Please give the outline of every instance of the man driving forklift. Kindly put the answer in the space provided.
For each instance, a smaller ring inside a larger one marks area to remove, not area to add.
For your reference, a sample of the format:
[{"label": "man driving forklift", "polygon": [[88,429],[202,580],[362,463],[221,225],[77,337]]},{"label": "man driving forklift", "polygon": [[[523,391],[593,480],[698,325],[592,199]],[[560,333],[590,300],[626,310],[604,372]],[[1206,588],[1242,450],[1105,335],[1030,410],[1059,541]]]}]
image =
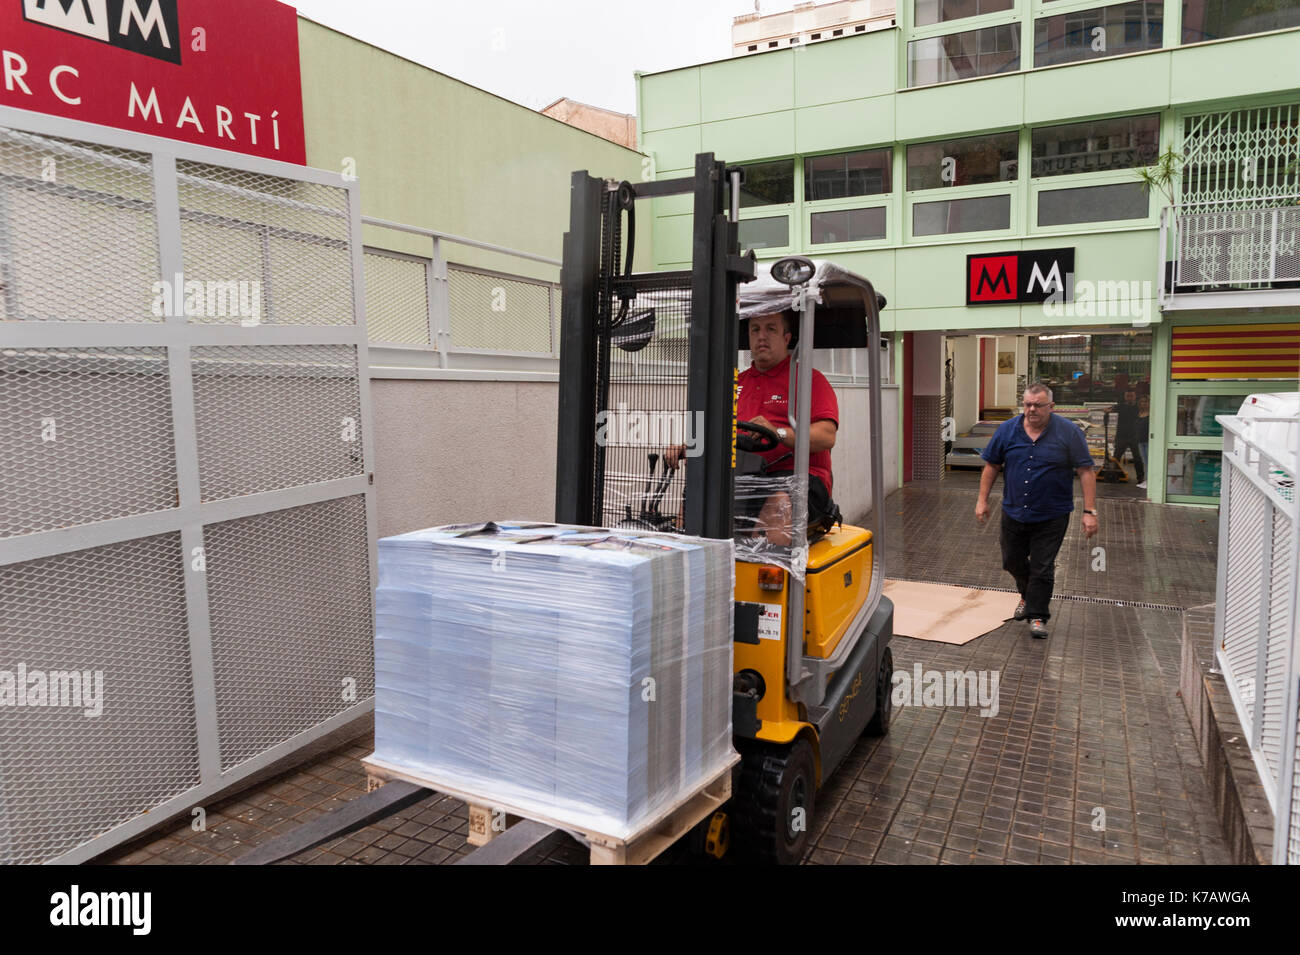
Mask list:
[{"label": "man driving forklift", "polygon": [[[757,454],[764,460],[764,477],[772,492],[756,497],[737,490],[737,518],[753,520],[773,545],[789,546],[792,506],[784,486],[794,467],[795,431],[789,415],[790,361],[794,335],[790,313],[785,311],[750,318],[747,325],[751,366],[738,376],[737,421],[769,429],[779,441],[778,447]],[[808,529],[827,528],[840,518],[831,498],[832,483],[831,450],[836,443],[839,411],[835,392],[823,373],[812,370],[809,443]],[[664,460],[669,468],[676,469],[685,450],[683,445],[667,449]]]}]

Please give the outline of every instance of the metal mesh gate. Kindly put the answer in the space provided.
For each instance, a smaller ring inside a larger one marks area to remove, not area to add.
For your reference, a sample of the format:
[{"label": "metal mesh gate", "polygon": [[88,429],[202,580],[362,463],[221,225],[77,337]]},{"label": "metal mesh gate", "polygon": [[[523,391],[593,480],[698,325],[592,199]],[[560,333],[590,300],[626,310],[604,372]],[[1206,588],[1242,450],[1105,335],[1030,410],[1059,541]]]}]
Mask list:
[{"label": "metal mesh gate", "polygon": [[372,595],[375,527],[357,186],[337,175],[0,108],[0,863],[82,861],[151,827],[367,712],[373,695]]}]

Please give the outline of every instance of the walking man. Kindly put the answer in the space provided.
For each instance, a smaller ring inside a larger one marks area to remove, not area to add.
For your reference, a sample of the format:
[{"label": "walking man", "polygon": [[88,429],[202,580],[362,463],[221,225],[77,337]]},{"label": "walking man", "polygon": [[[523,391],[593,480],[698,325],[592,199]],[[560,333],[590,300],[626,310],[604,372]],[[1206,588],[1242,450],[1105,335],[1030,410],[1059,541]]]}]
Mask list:
[{"label": "walking man", "polygon": [[1047,638],[1056,558],[1073,511],[1073,474],[1078,473],[1084,498],[1083,527],[1087,539],[1098,531],[1095,477],[1092,460],[1081,430],[1071,420],[1052,414],[1054,406],[1051,390],[1039,382],[1027,386],[1023,396],[1024,413],[1001,424],[981,455],[985,461],[975,512],[976,520],[982,525],[988,520],[988,498],[998,471],[1004,472],[1001,533],[1002,566],[1014,577],[1021,598],[1013,619],[1028,620],[1034,638]]}]

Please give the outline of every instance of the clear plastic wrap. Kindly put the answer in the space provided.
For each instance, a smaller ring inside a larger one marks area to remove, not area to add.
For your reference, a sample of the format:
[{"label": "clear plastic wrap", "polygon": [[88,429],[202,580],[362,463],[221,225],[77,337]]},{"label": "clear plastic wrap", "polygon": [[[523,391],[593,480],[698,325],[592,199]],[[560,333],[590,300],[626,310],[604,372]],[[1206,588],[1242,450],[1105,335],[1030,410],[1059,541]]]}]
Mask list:
[{"label": "clear plastic wrap", "polygon": [[734,490],[733,533],[736,559],[749,563],[769,564],[783,568],[797,578],[803,579],[807,562],[806,516],[802,526],[794,526],[793,502],[797,490],[805,496],[807,492],[807,479],[787,472],[773,475],[735,474]]},{"label": "clear plastic wrap", "polygon": [[428,779],[479,796],[484,805],[504,805],[573,826],[625,839],[681,795],[699,788],[732,761],[731,730],[733,548],[731,542],[622,530],[517,523],[441,527],[387,538],[379,542],[376,649],[376,758],[415,770]]},{"label": "clear plastic wrap", "polygon": [[[755,280],[740,287],[738,299],[738,318],[743,321],[756,317],[791,310],[797,293],[792,287],[776,281],[771,276],[770,264],[760,265]],[[819,305],[822,301],[820,290],[823,283],[846,281],[861,283],[854,274],[827,260],[813,260],[817,270],[808,284],[809,294]]]}]

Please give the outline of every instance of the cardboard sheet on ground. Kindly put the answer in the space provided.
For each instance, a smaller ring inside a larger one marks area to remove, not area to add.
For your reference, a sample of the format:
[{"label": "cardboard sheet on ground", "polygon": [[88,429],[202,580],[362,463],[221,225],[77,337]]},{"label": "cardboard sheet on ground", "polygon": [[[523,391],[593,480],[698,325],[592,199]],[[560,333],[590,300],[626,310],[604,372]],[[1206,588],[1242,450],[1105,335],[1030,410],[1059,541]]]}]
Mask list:
[{"label": "cardboard sheet on ground", "polygon": [[892,580],[886,580],[883,591],[894,603],[894,634],[958,645],[964,644],[999,627],[1014,614],[1019,599],[1016,594],[974,589],[948,585]]}]

